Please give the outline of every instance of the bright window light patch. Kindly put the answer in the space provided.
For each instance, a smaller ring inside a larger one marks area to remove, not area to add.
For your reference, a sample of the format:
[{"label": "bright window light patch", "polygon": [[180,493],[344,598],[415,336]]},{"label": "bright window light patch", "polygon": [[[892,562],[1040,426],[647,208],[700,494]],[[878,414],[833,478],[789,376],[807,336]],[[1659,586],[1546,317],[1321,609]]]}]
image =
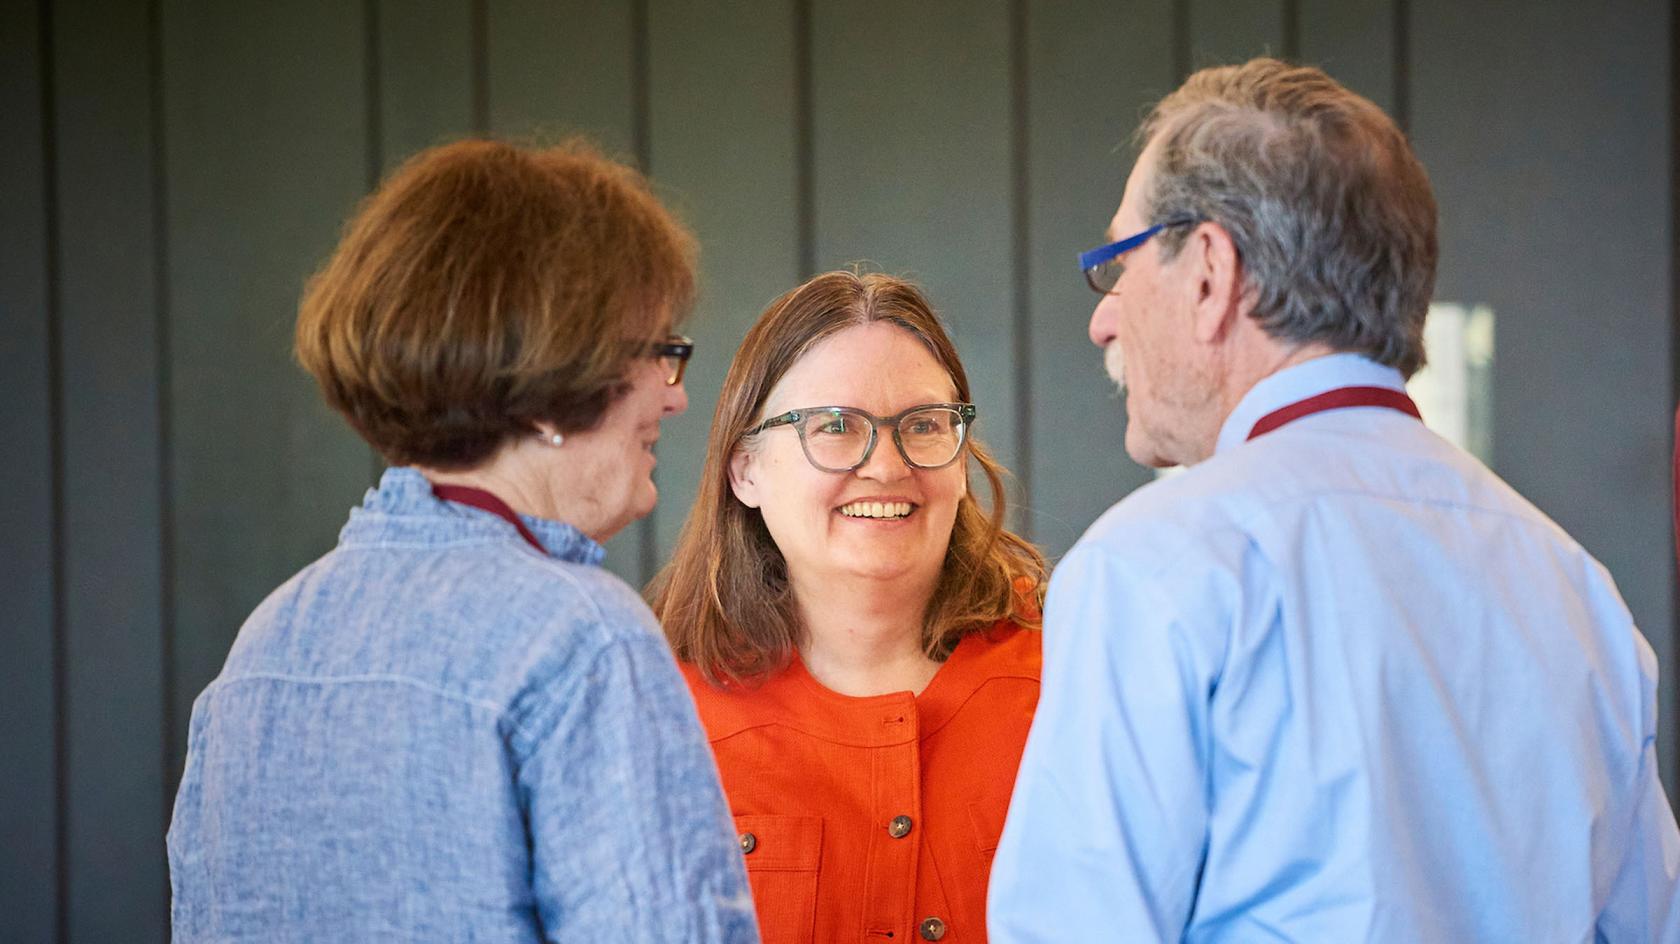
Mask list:
[{"label": "bright window light patch", "polygon": [[[1408,381],[1407,391],[1417,404],[1425,423],[1435,432],[1492,465],[1492,406],[1494,342],[1494,312],[1486,305],[1469,306],[1453,302],[1438,302],[1431,304],[1424,331],[1428,364]],[[1176,474],[1182,467],[1155,469],[1157,479]]]},{"label": "bright window light patch", "polygon": [[1449,302],[1432,303],[1425,326],[1425,343],[1429,363],[1408,382],[1408,390],[1429,428],[1490,464],[1492,460],[1492,372],[1494,353],[1494,314],[1490,307]]}]

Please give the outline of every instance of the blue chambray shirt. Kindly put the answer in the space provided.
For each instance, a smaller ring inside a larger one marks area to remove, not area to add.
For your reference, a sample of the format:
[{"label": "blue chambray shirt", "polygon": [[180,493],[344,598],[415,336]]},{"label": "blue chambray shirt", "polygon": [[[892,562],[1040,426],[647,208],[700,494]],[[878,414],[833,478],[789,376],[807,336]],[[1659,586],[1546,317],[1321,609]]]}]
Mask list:
[{"label": "blue chambray shirt", "polygon": [[1605,570],[1562,530],[1471,457],[1396,410],[1359,408],[1317,413],[1245,442],[1255,421],[1281,407],[1343,385],[1402,388],[1401,374],[1354,354],[1316,358],[1262,380],[1233,410],[1209,461],[1135,491],[1096,522],[1054,572],[1045,612],[1043,689],[990,880],[989,927],[997,944],[1099,940],[1150,942],[1680,942],[1680,833],[1659,781],[1655,756],[1657,664]]},{"label": "blue chambray shirt", "polygon": [[175,941],[754,942],[757,934],[743,865],[717,775],[691,700],[649,610],[628,586],[599,567],[603,549],[570,526],[528,517],[524,521],[551,553],[544,557],[495,515],[438,500],[416,470],[390,469],[342,530],[339,546],[270,594],[243,626],[221,673],[194,703],[186,767],[168,836]]}]

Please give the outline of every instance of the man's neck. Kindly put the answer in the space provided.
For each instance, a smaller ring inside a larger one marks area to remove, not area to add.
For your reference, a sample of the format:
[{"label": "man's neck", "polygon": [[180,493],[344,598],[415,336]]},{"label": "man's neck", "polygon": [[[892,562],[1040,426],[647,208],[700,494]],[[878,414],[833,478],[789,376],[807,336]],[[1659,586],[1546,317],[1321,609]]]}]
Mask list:
[{"label": "man's neck", "polygon": [[1219,431],[1241,401],[1258,383],[1278,373],[1311,360],[1337,352],[1322,342],[1293,343],[1277,341],[1262,335],[1253,343],[1245,344],[1224,373],[1225,382],[1221,386],[1219,418],[1213,429],[1216,440]]},{"label": "man's neck", "polygon": [[1216,450],[1220,434],[1226,422],[1245,396],[1261,381],[1291,367],[1336,352],[1324,344],[1315,342],[1300,344],[1277,341],[1264,334],[1257,324],[1247,323],[1241,337],[1232,339],[1216,356],[1211,369],[1215,390],[1206,403],[1194,411],[1186,414],[1181,426],[1183,438],[1175,453],[1168,456],[1172,464],[1193,465],[1211,458]]}]

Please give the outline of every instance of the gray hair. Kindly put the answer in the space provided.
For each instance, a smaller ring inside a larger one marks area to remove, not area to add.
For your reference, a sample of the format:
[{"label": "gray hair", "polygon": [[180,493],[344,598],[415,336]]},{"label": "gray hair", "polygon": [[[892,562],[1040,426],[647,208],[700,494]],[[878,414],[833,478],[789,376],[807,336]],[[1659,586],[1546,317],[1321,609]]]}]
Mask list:
[{"label": "gray hair", "polygon": [[[1375,104],[1343,87],[1320,70],[1259,57],[1243,65],[1200,70],[1156,106],[1138,132],[1143,141],[1160,143],[1146,203],[1150,223],[1188,217],[1220,224],[1232,238],[1243,264],[1246,291],[1254,300],[1252,316],[1270,336],[1282,340],[1326,343],[1335,350],[1360,352],[1409,376],[1424,364],[1423,326],[1433,291],[1438,254],[1436,205],[1427,176],[1398,127]],[[1189,229],[1172,227],[1157,236],[1168,259],[1183,248]]]}]

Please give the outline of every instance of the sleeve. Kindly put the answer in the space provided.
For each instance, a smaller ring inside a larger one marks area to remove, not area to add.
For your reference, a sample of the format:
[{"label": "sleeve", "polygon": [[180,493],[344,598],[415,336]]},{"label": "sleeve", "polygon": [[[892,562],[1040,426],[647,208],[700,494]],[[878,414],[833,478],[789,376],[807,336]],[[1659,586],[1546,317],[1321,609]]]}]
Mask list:
[{"label": "sleeve", "polygon": [[988,901],[989,928],[994,939],[1008,944],[1081,940],[1178,941],[1189,921],[1204,856],[1208,819],[1208,705],[1217,665],[1207,647],[1198,645],[1163,596],[1101,547],[1076,547],[1057,569],[1050,586],[1044,625],[1045,659],[1041,695],[993,868]]},{"label": "sleeve", "polygon": [[1632,819],[1619,865],[1611,866],[1615,878],[1597,925],[1599,941],[1680,942],[1680,832],[1660,779],[1655,745],[1657,664],[1654,653],[1640,640],[1641,669],[1646,682],[1645,705],[1649,734],[1643,739]]},{"label": "sleeve", "polygon": [[757,942],[758,934],[744,868],[713,760],[689,694],[664,643],[652,635],[610,643],[562,696],[557,719],[531,747],[516,775],[531,840],[533,890],[546,941],[683,942]]}]

